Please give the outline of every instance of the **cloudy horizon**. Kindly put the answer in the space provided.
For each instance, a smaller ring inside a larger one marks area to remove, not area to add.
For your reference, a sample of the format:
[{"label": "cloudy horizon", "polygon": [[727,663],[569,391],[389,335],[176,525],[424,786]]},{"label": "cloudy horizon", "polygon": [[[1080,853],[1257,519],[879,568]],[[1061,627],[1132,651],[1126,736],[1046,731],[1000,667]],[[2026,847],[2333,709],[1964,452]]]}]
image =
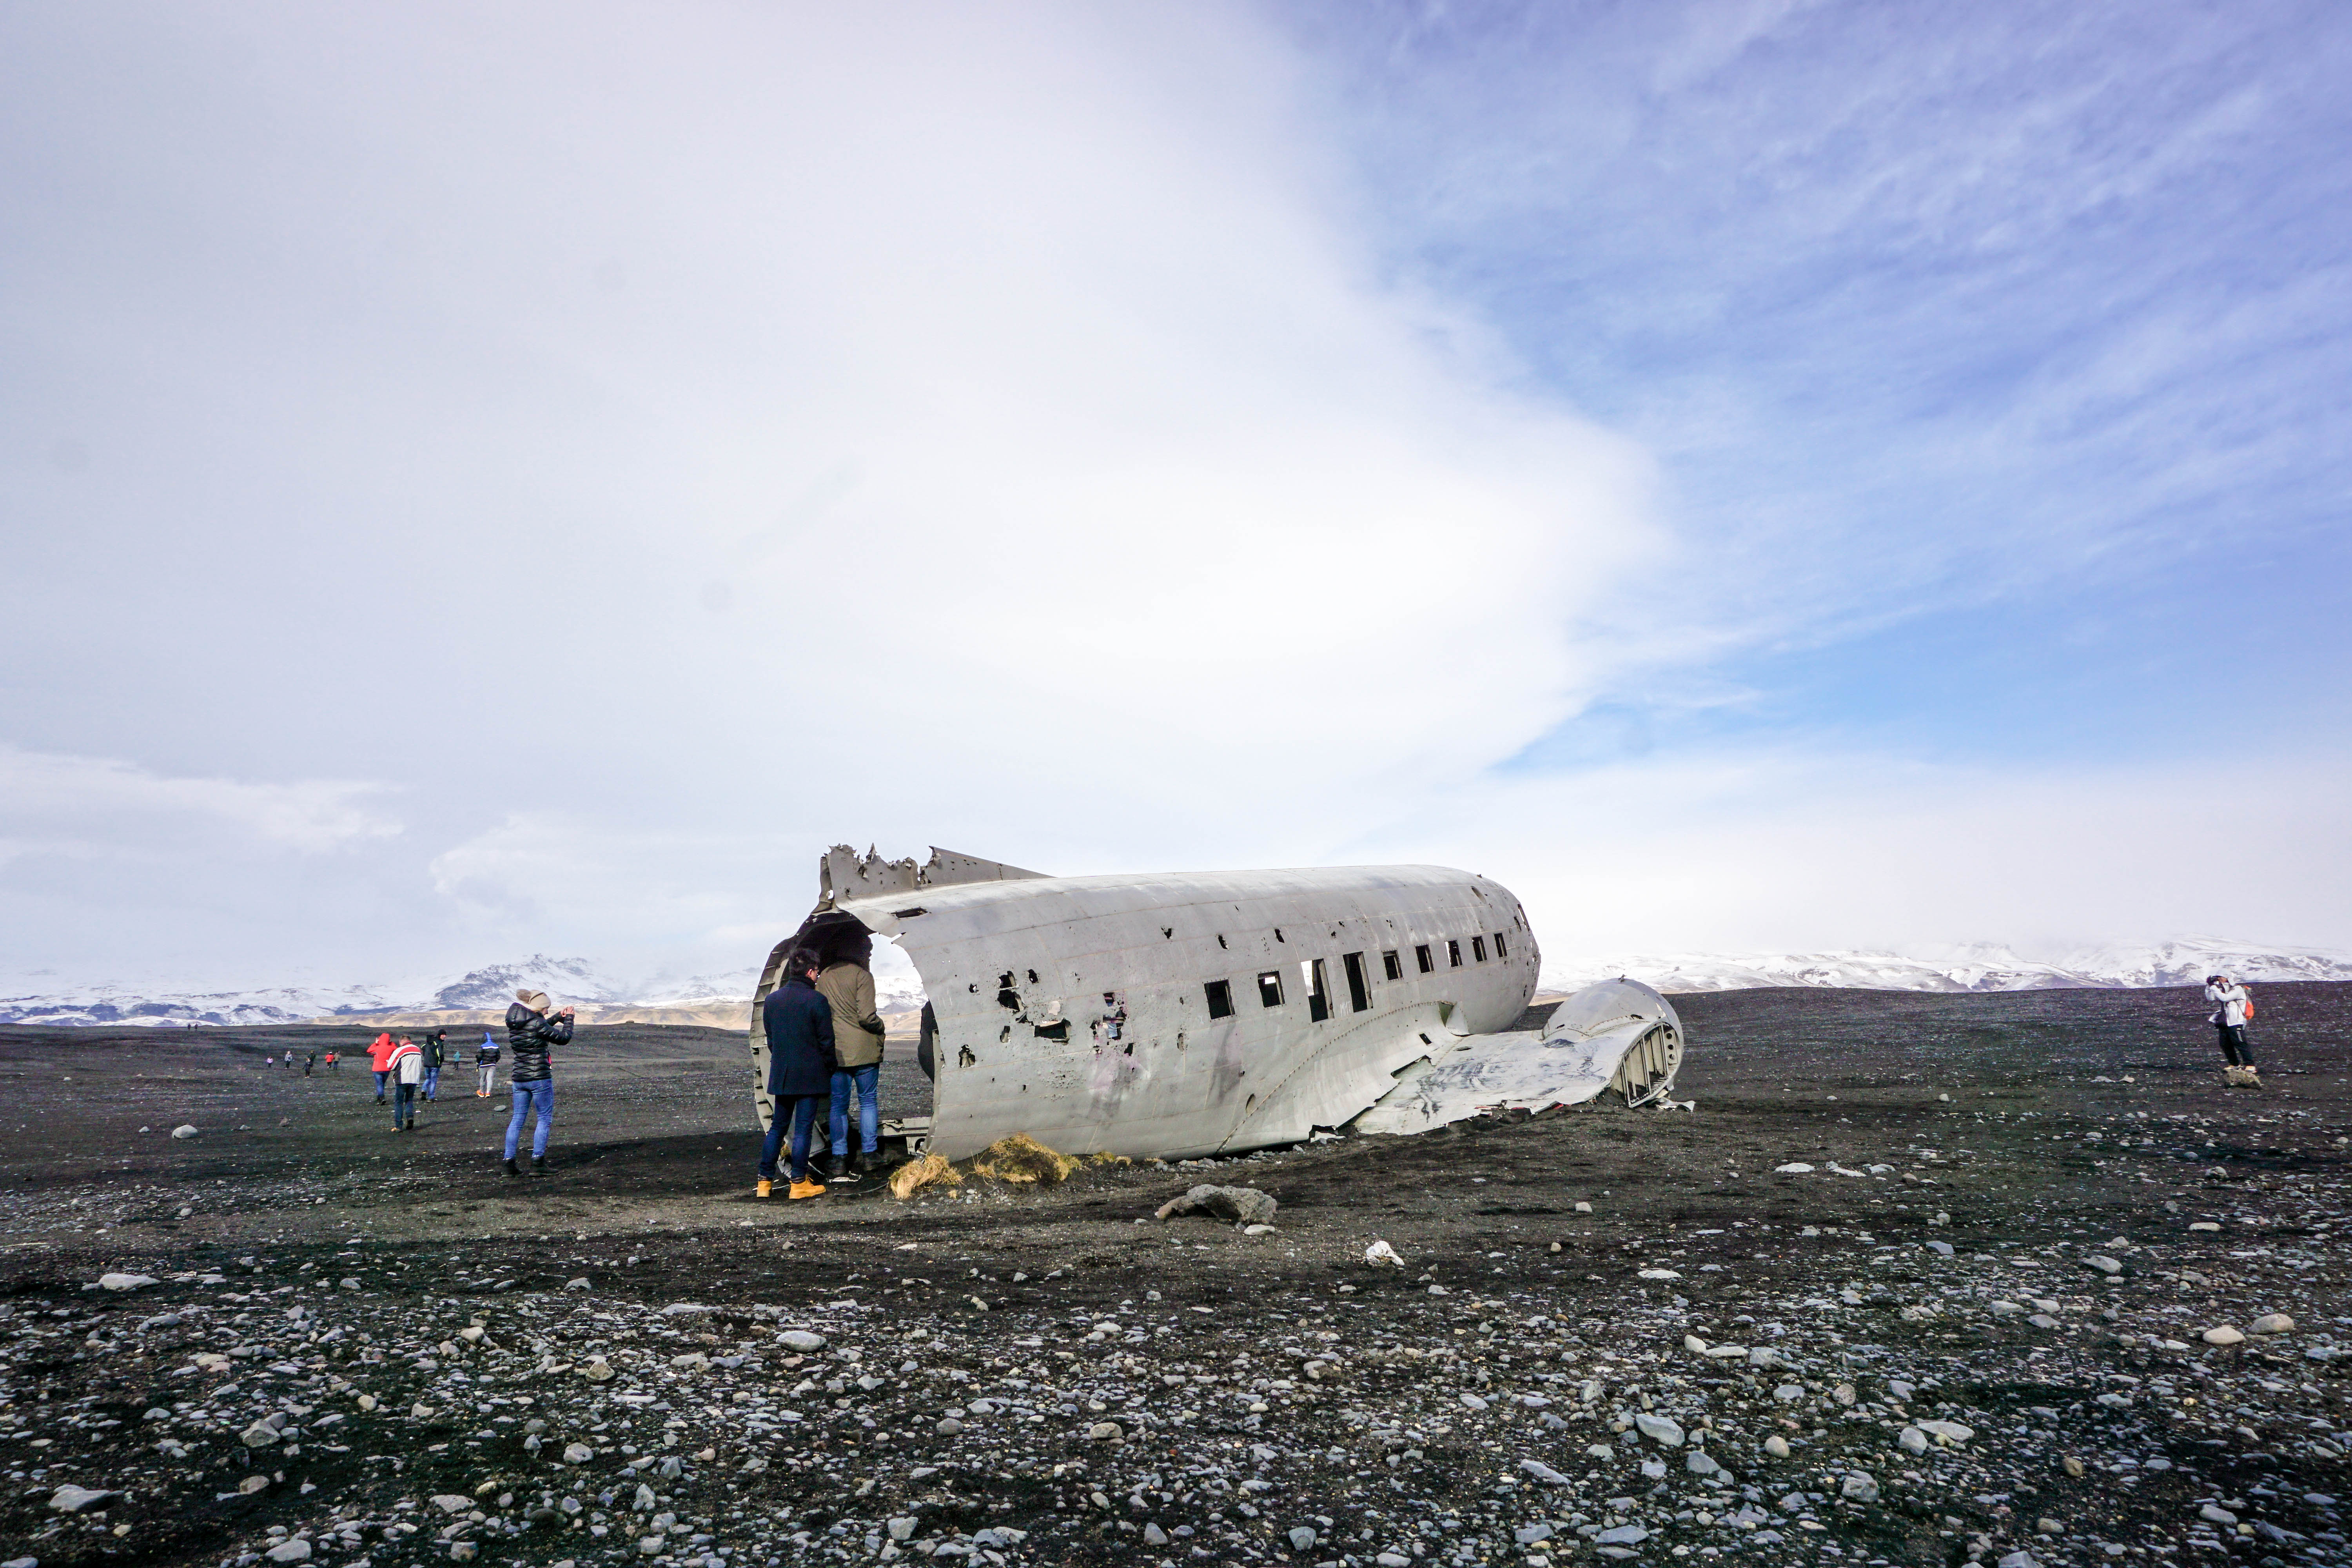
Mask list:
[{"label": "cloudy horizon", "polygon": [[636,974],[740,970],[806,912],[824,847],[952,847],[1056,873],[1393,861],[1463,865],[1519,892],[1549,955],[2011,945],[2027,957],[2198,931],[2294,947],[2347,947],[2345,469],[2335,432],[2352,356],[2342,204],[2352,19],[2327,9],[1875,8],[1758,1],[1656,5],[743,6],[16,6],[0,14],[1,564],[12,587],[0,724],[0,915],[12,972],[124,984],[335,984],[583,952]]}]

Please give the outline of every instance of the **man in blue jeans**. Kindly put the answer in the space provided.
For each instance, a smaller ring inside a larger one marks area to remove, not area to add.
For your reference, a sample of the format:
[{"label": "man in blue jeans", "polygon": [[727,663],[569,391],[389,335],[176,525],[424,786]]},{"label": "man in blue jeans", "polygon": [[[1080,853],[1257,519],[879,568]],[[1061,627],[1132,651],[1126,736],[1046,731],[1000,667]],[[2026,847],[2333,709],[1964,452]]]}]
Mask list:
[{"label": "man in blue jeans", "polygon": [[810,1170],[810,1147],[820,1106],[830,1098],[832,1079],[836,1064],[832,1005],[814,986],[820,968],[814,955],[797,951],[787,959],[777,987],[761,1002],[761,1028],[769,1057],[767,1088],[773,1102],[758,1172],[757,1196],[769,1197],[778,1175],[778,1160],[790,1131],[790,1200],[823,1196],[827,1185]]},{"label": "man in blue jeans", "polygon": [[571,1042],[575,1011],[567,1005],[559,1016],[551,1016],[551,1003],[544,993],[524,989],[509,1009],[506,1021],[513,1066],[509,1079],[512,1111],[505,1140],[505,1170],[509,1175],[522,1176],[518,1162],[519,1140],[527,1116],[535,1116],[530,1174],[543,1177],[553,1109],[551,1047]]}]

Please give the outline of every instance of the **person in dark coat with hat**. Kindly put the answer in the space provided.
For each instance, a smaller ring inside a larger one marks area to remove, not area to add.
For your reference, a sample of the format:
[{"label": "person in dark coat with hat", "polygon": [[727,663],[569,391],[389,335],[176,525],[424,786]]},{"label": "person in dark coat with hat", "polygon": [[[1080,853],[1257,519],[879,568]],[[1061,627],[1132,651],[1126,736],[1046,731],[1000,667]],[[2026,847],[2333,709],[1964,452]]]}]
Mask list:
[{"label": "person in dark coat with hat", "polygon": [[762,1004],[762,1025],[769,1054],[768,1090],[774,1101],[758,1173],[757,1195],[770,1197],[778,1173],[778,1160],[789,1125],[790,1141],[790,1199],[820,1197],[827,1188],[809,1172],[809,1153],[815,1120],[829,1110],[837,1061],[832,1003],[814,988],[820,967],[816,955],[804,950],[793,952],[784,967],[783,980]]}]

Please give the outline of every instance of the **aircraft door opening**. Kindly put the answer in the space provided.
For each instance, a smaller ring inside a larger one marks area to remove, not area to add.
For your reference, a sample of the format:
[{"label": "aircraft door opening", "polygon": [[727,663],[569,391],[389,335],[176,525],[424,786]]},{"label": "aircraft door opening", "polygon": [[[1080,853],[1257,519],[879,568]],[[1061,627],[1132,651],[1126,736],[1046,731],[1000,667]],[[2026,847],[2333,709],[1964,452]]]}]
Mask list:
[{"label": "aircraft door opening", "polygon": [[1302,962],[1302,971],[1308,988],[1308,1000],[1311,1023],[1324,1021],[1332,1016],[1325,961],[1320,958]]},{"label": "aircraft door opening", "polygon": [[1360,1013],[1370,1010],[1370,1001],[1363,952],[1352,952],[1343,955],[1343,964],[1352,1012]]}]

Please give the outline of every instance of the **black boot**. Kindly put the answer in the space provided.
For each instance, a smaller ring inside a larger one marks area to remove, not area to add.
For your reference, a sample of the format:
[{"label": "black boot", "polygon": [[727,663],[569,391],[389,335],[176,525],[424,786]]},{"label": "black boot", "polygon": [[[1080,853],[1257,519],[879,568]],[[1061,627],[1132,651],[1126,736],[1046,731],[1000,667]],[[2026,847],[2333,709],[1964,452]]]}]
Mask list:
[{"label": "black boot", "polygon": [[534,1154],[531,1158],[531,1167],[530,1173],[534,1176],[545,1176],[547,1168],[546,1156]]},{"label": "black boot", "polygon": [[509,1175],[519,1177],[524,1174],[514,1157],[508,1157],[504,1162],[504,1169]]},{"label": "black boot", "polygon": [[860,1177],[850,1161],[839,1156],[828,1156],[822,1168],[824,1180],[830,1184],[856,1184]]}]

